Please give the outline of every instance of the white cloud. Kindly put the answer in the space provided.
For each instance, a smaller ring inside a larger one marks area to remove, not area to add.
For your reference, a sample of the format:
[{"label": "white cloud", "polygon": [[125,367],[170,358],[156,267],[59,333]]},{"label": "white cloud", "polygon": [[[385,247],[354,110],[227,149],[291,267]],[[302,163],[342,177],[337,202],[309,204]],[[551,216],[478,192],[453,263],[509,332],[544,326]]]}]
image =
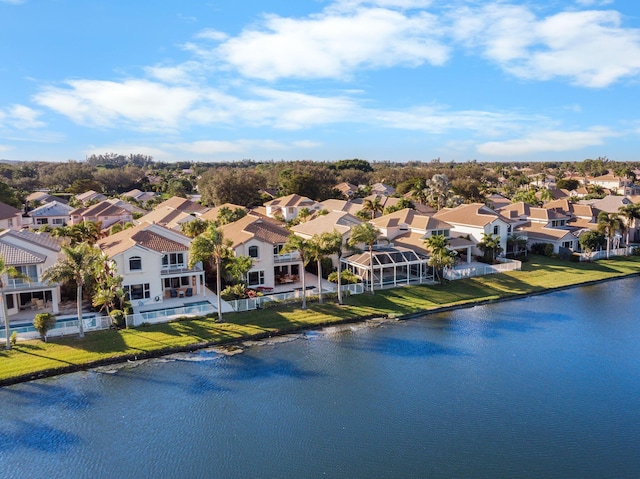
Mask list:
[{"label": "white cloud", "polygon": [[581,6],[604,6],[612,4],[614,0],[576,0],[576,3]]},{"label": "white cloud", "polygon": [[198,141],[187,143],[182,143],[166,144],[162,146],[166,148],[198,155],[215,155],[235,153],[236,154],[250,153],[261,150],[274,151],[282,151],[289,150],[293,148],[309,148],[317,144],[310,142],[301,141],[290,143],[285,143],[280,141],[268,140],[261,140],[241,139],[233,141],[209,140]]},{"label": "white cloud", "polygon": [[4,145],[0,144],[0,152],[4,152],[9,151],[13,148],[7,145]]},{"label": "white cloud", "polygon": [[[395,66],[417,66],[428,62],[435,65],[442,65],[448,58],[448,48],[438,41],[442,31],[436,17],[423,11],[411,15],[398,11],[381,8],[358,8],[353,11],[339,13],[331,10],[302,19],[286,18],[274,15],[266,15],[262,24],[245,30],[239,36],[227,40],[214,51],[218,57],[247,77],[274,80],[281,78],[348,78],[356,68],[385,68]],[[191,44],[191,48],[205,54],[201,50]]]},{"label": "white cloud", "polygon": [[171,87],[145,80],[129,80],[122,82],[86,80],[72,80],[67,82],[68,88],[49,87],[34,97],[34,101],[68,117],[75,122],[82,125],[109,127],[116,125],[129,124],[141,130],[173,129],[178,127],[178,120],[198,99],[199,93],[192,89],[181,87]]},{"label": "white cloud", "polygon": [[477,151],[482,154],[500,156],[516,156],[534,153],[558,152],[579,150],[586,147],[602,145],[607,137],[619,136],[606,128],[591,128],[593,129],[582,131],[542,131],[533,133],[528,136],[523,138],[504,141],[497,141],[484,143],[477,146]]},{"label": "white cloud", "polygon": [[17,5],[21,4],[26,3],[27,0],[0,0],[1,3],[5,3],[10,4]]},{"label": "white cloud", "polygon": [[42,128],[45,124],[37,118],[42,114],[40,112],[24,105],[15,104],[0,110],[0,127],[9,128],[19,130]]},{"label": "white cloud", "polygon": [[640,30],[623,27],[620,13],[610,10],[565,11],[539,20],[527,7],[495,4],[475,10],[468,8],[457,10],[453,16],[453,37],[464,44],[480,48],[486,57],[496,62],[507,72],[524,79],[547,80],[555,78],[568,78],[576,85],[595,88],[605,87],[623,78],[638,75],[640,71]]},{"label": "white cloud", "polygon": [[208,28],[200,31],[196,34],[196,38],[205,39],[215,41],[223,41],[229,38],[227,34],[214,29]]}]

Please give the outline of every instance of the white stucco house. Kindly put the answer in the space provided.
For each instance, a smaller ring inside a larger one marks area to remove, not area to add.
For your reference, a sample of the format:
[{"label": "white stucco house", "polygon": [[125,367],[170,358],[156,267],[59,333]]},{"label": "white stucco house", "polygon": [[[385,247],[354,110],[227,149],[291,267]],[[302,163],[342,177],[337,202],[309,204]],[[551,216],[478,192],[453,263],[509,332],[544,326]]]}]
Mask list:
[{"label": "white stucco house", "polygon": [[205,296],[204,273],[201,263],[190,269],[188,263],[191,239],[174,230],[155,224],[145,222],[132,228],[127,229],[98,241],[97,246],[116,263],[118,272],[123,278],[122,284],[132,303],[142,305],[153,303],[162,303],[165,299],[181,296]]}]

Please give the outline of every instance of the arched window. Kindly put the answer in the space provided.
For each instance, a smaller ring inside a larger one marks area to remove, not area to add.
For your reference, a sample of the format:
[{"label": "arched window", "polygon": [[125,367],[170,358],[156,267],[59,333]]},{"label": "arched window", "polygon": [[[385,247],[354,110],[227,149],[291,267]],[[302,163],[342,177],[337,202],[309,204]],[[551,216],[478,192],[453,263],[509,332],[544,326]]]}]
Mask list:
[{"label": "arched window", "polygon": [[130,271],[141,270],[142,268],[142,264],[141,257],[137,256],[136,256],[129,258],[129,269]]},{"label": "arched window", "polygon": [[248,253],[249,257],[254,258],[258,258],[259,254],[259,250],[258,246],[250,246],[248,249]]}]

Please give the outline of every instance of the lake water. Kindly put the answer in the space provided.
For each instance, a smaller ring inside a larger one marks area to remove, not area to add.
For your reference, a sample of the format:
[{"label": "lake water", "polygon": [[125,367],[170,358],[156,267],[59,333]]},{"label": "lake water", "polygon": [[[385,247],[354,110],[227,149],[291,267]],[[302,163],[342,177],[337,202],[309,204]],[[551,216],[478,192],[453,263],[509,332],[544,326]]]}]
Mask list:
[{"label": "lake water", "polygon": [[415,478],[431,477],[524,478],[558,477],[567,478],[640,477],[640,280],[633,278],[498,304],[472,308],[415,320],[366,326],[354,325],[286,338],[283,342],[244,347],[241,354],[229,355],[206,351],[122,367],[111,371],[77,373],[0,389],[0,462],[4,478]]}]

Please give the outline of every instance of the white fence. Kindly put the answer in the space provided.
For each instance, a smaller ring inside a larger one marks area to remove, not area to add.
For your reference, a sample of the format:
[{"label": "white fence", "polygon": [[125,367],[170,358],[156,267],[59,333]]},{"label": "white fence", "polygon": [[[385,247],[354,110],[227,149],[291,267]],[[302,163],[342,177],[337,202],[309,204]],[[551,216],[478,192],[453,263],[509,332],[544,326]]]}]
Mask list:
[{"label": "white fence", "polygon": [[[226,302],[230,304],[235,312],[248,311],[262,308],[265,304],[270,303],[296,302],[302,299],[303,291],[298,291],[260,296],[253,298],[240,299]],[[342,285],[341,289],[344,295],[362,294],[365,289],[362,283]],[[318,295],[317,288],[306,290],[305,294],[306,298]],[[328,293],[334,293],[333,290]],[[327,293],[324,289],[323,292]]]},{"label": "white fence", "polygon": [[165,323],[179,318],[201,316],[207,315],[216,311],[215,307],[208,303],[204,304],[189,305],[181,307],[167,308],[159,310],[136,313],[127,316],[126,323],[128,327],[135,327],[144,324],[150,324]]},{"label": "white fence", "polygon": [[[594,261],[607,258],[607,250],[600,250],[595,252],[587,253],[580,253],[580,261]],[[629,246],[631,247],[617,248],[613,248],[609,250],[609,257],[618,256],[626,256],[632,254],[637,247],[638,246]]]},{"label": "white fence", "polygon": [[503,258],[499,258],[500,264],[490,265],[482,265],[478,264],[465,268],[458,267],[454,269],[447,269],[444,273],[445,279],[450,280],[456,280],[460,279],[486,275],[511,271],[520,271],[522,265],[521,261],[515,260],[511,260]]},{"label": "white fence", "polygon": [[[76,317],[70,319],[62,317],[58,318],[53,328],[48,331],[47,336],[54,337],[70,335],[79,333],[78,322]],[[83,326],[85,332],[102,330],[107,329],[111,326],[113,320],[108,316],[100,316],[88,314],[83,316]],[[15,331],[20,339],[33,339],[40,338],[40,334],[35,329],[33,325],[19,325],[21,326],[11,327],[10,331],[11,335]],[[0,331],[0,339],[5,340],[5,332],[2,328]]]}]

